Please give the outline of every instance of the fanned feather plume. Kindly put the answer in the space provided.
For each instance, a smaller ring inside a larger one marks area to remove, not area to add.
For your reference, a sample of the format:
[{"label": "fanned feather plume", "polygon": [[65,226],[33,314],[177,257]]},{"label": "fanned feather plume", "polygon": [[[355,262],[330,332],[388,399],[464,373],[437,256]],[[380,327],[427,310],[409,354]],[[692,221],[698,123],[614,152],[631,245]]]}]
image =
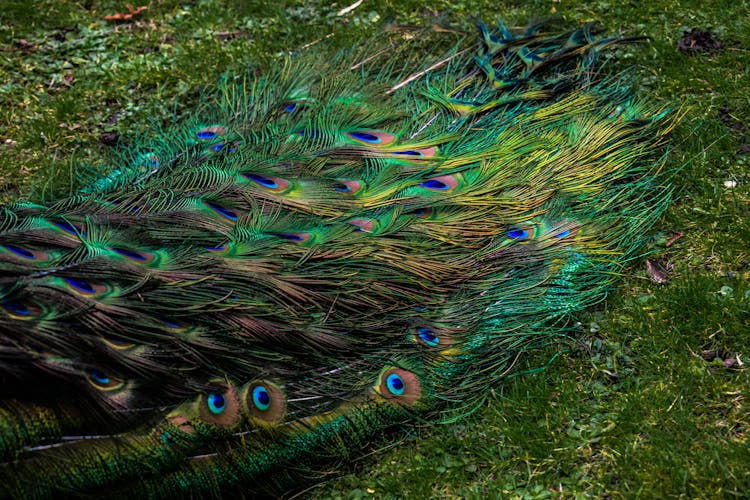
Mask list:
[{"label": "fanned feather plume", "polygon": [[519,354],[561,332],[566,316],[604,299],[624,263],[638,255],[646,233],[668,204],[670,190],[661,171],[661,154],[674,118],[634,97],[628,78],[601,74],[597,55],[615,45],[635,40],[606,36],[590,26],[558,35],[542,23],[521,30],[481,26],[480,46],[465,40],[448,53],[406,58],[413,47],[405,40],[326,58],[310,50],[294,56],[279,68],[223,83],[210,102],[177,128],[163,132],[139,149],[126,152],[116,170],[74,195],[48,204],[21,202],[3,207],[0,222],[0,452],[3,495],[22,498],[96,494],[161,497],[272,489],[322,456],[347,456],[377,430],[409,420],[448,421],[472,411],[511,368]]}]

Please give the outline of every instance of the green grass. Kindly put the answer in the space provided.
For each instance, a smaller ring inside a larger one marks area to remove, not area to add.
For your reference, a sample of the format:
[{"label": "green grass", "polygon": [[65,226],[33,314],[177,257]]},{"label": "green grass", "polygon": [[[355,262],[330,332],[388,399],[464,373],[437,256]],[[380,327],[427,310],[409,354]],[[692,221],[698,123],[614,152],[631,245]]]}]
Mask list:
[{"label": "green grass", "polygon": [[[105,22],[104,15],[125,10],[124,2],[52,0],[33,2],[5,0],[0,12],[0,190],[3,200],[65,192],[80,179],[77,165],[90,165],[92,171],[105,173],[117,149],[103,144],[118,141],[121,149],[152,128],[177,120],[200,100],[201,89],[211,86],[222,75],[271,64],[283,54],[335,32],[328,42],[344,46],[352,39],[376,35],[388,20],[410,25],[446,22],[468,31],[478,18],[490,20],[497,14],[513,22],[556,15],[569,25],[593,21],[614,32],[650,36],[652,42],[624,50],[619,64],[634,67],[642,77],[642,95],[688,111],[675,134],[668,164],[684,166],[675,180],[677,198],[655,233],[652,257],[670,269],[670,282],[658,285],[648,278],[643,259],[628,268],[619,288],[602,307],[581,315],[579,331],[573,340],[527,356],[528,369],[544,366],[560,350],[565,351],[543,371],[513,377],[491,389],[493,396],[484,408],[456,424],[397,430],[391,439],[375,444],[367,457],[339,468],[334,478],[305,492],[320,497],[347,498],[397,496],[416,498],[428,496],[534,498],[559,497],[728,498],[750,496],[750,320],[750,153],[741,151],[750,141],[750,5],[729,0],[711,2],[655,0],[646,3],[614,1],[487,1],[367,1],[343,17],[336,14],[346,4],[288,2],[273,8],[260,1],[156,1],[131,22]],[[726,48],[713,54],[685,55],[674,48],[685,28],[710,29]],[[666,242],[680,231],[683,236],[667,247]]]}]

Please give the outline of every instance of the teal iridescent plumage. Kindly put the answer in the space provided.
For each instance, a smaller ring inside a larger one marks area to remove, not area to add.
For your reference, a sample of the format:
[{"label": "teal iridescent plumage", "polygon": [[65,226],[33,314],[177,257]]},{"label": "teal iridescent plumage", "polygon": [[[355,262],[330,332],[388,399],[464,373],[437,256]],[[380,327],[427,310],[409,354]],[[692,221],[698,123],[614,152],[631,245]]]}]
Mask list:
[{"label": "teal iridescent plumage", "polygon": [[126,153],[115,171],[72,196],[47,204],[21,202],[3,207],[0,237],[0,373],[4,395],[0,407],[1,489],[7,495],[113,494],[162,496],[274,489],[322,457],[346,457],[380,429],[411,420],[448,422],[478,407],[492,384],[505,377],[518,355],[560,333],[567,316],[603,299],[624,263],[638,254],[646,233],[668,204],[670,190],[660,169],[664,145],[675,118],[636,99],[626,77],[599,74],[597,54],[628,39],[604,37],[590,27],[557,35],[541,24],[521,30],[482,28],[479,47],[466,40],[445,54],[423,54],[403,39],[330,57],[312,51],[295,55],[277,69],[223,83],[208,103],[177,128],[156,134],[152,141]]}]

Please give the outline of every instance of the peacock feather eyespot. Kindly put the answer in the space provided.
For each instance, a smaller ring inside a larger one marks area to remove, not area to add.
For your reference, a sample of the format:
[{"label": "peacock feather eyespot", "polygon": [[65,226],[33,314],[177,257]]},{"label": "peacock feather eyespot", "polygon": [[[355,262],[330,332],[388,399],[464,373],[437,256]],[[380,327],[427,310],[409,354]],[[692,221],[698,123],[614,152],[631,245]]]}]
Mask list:
[{"label": "peacock feather eyespot", "polygon": [[133,262],[144,265],[154,263],[156,256],[152,253],[134,250],[121,247],[111,247],[110,250],[123,257]]},{"label": "peacock feather eyespot", "polygon": [[41,309],[33,304],[14,299],[9,299],[2,302],[2,307],[10,318],[17,320],[30,320],[37,316],[41,313]]},{"label": "peacock feather eyespot", "polygon": [[435,347],[440,344],[440,340],[439,336],[434,333],[431,329],[425,327],[421,327],[417,329],[416,335],[419,342],[429,347]]},{"label": "peacock feather eyespot", "polygon": [[86,237],[87,233],[79,226],[73,224],[67,221],[60,219],[53,219],[48,221],[53,227],[63,231],[71,235],[78,237]]},{"label": "peacock feather eyespot", "polygon": [[424,148],[390,152],[391,155],[394,155],[394,158],[404,162],[414,163],[418,163],[426,159],[435,157],[438,151],[436,147],[430,147],[428,148]]},{"label": "peacock feather eyespot", "polygon": [[222,394],[218,393],[209,393],[207,396],[206,401],[209,411],[215,415],[221,415],[226,409],[226,400]]},{"label": "peacock feather eyespot", "polygon": [[107,287],[104,285],[96,282],[78,278],[63,277],[62,281],[67,288],[81,295],[88,296],[95,296],[107,291]]},{"label": "peacock feather eyespot", "polygon": [[407,214],[417,218],[426,219],[430,218],[436,211],[431,207],[425,207],[417,209],[407,212]]},{"label": "peacock feather eyespot", "polygon": [[309,241],[313,236],[309,233],[304,232],[294,233],[277,233],[273,232],[272,235],[284,240],[296,243],[304,243]]},{"label": "peacock feather eyespot", "polygon": [[1,247],[7,251],[15,255],[24,259],[31,260],[35,260],[36,256],[33,252],[24,248],[13,245],[3,244]]},{"label": "peacock feather eyespot", "polygon": [[248,384],[244,391],[245,395],[244,398],[246,407],[248,412],[251,416],[259,421],[266,423],[275,423],[282,420],[286,411],[286,399],[280,387],[272,382],[265,380],[258,380]]},{"label": "peacock feather eyespot", "polygon": [[522,229],[513,229],[507,232],[506,231],[506,236],[511,239],[516,240],[524,240],[529,239],[529,231]]},{"label": "peacock feather eyespot", "polygon": [[252,396],[254,407],[260,411],[266,412],[270,409],[271,405],[271,398],[269,392],[263,385],[258,385],[253,388]]},{"label": "peacock feather eyespot", "polygon": [[116,338],[108,337],[102,337],[102,341],[108,346],[114,349],[119,350],[127,350],[135,346],[136,344],[126,341],[121,340]]},{"label": "peacock feather eyespot", "polygon": [[378,382],[374,389],[380,395],[386,399],[395,401],[401,404],[411,405],[418,401],[421,395],[420,385],[417,376],[412,372],[396,367],[388,367],[383,370],[378,378]]},{"label": "peacock feather eyespot", "polygon": [[182,323],[171,318],[166,317],[162,316],[157,316],[156,318],[162,325],[171,330],[176,331],[182,331],[187,330],[188,326],[184,323]]},{"label": "peacock feather eyespot", "polygon": [[237,213],[230,209],[209,201],[205,200],[203,202],[205,206],[209,208],[226,220],[232,222],[237,221],[238,217]]},{"label": "peacock feather eyespot", "polygon": [[420,184],[419,187],[432,191],[453,191],[457,187],[459,182],[457,177],[454,175],[444,175],[428,179]]},{"label": "peacock feather eyespot", "polygon": [[352,140],[356,143],[380,147],[390,145],[396,141],[396,136],[386,132],[371,130],[354,130],[356,131],[345,132],[345,136]]},{"label": "peacock feather eyespot", "polygon": [[386,385],[388,390],[392,395],[397,396],[401,396],[405,393],[406,385],[402,377],[396,373],[392,373],[386,377]]},{"label": "peacock feather eyespot", "polygon": [[374,231],[376,225],[375,221],[371,220],[363,219],[357,219],[353,220],[349,220],[349,224],[356,226],[355,232],[366,232],[370,233]]},{"label": "peacock feather eyespot", "polygon": [[223,427],[232,427],[237,424],[241,416],[241,406],[237,392],[233,385],[225,382],[218,382],[215,387],[201,397],[200,401],[199,412],[202,420],[206,423]]},{"label": "peacock feather eyespot", "polygon": [[195,135],[197,139],[204,140],[210,140],[225,134],[226,132],[226,128],[218,125],[203,127],[196,131]]},{"label": "peacock feather eyespot", "polygon": [[4,254],[6,255],[14,260],[33,261],[37,264],[42,264],[49,261],[51,258],[50,254],[36,250],[22,247],[17,245],[7,244],[2,244],[0,248],[4,250]]},{"label": "peacock feather eyespot", "polygon": [[356,194],[361,191],[364,185],[362,182],[353,180],[339,180],[338,182],[334,183],[333,187],[335,191],[342,193],[351,194]]},{"label": "peacock feather eyespot", "polygon": [[236,140],[235,142],[229,142],[227,143],[221,142],[213,144],[208,147],[208,150],[213,153],[231,154],[236,153],[239,149],[239,144]]},{"label": "peacock feather eyespot", "polygon": [[221,254],[227,253],[229,249],[230,248],[228,243],[223,243],[225,244],[214,246],[204,246],[204,249],[212,253]]},{"label": "peacock feather eyespot", "polygon": [[266,190],[279,193],[284,191],[292,185],[288,180],[277,177],[250,172],[243,172],[239,175],[251,181],[258,186]]},{"label": "peacock feather eyespot", "polygon": [[112,377],[106,373],[96,368],[87,368],[85,374],[86,374],[86,378],[90,385],[99,390],[106,391],[111,391],[116,390],[124,386],[124,382],[122,380]]}]

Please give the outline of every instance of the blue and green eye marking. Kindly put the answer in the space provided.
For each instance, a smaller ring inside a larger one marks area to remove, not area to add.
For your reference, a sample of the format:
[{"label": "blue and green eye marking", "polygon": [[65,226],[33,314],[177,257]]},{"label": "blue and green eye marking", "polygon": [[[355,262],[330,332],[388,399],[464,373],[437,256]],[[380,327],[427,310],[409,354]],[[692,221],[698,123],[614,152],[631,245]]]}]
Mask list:
[{"label": "blue and green eye marking", "polygon": [[387,387],[391,394],[397,396],[401,396],[404,394],[406,387],[404,380],[398,374],[394,373],[389,375],[386,379],[386,383]]},{"label": "blue and green eye marking", "polygon": [[225,397],[221,394],[217,393],[210,393],[206,399],[206,403],[209,411],[215,415],[220,415],[225,412],[226,408],[226,401]]},{"label": "blue and green eye marking", "polygon": [[268,424],[281,422],[286,414],[286,397],[280,387],[271,381],[265,380],[261,380],[248,384],[245,397],[247,410],[251,416],[264,425]]},{"label": "blue and green eye marking", "polygon": [[429,347],[435,347],[440,344],[440,340],[438,336],[431,329],[424,327],[420,327],[417,331],[417,336],[420,341],[425,345]]},{"label": "blue and green eye marking", "polygon": [[375,387],[375,391],[387,400],[392,400],[401,404],[411,405],[417,402],[421,396],[421,390],[419,381],[416,374],[401,368],[389,367],[382,371],[378,379],[378,383]]}]

